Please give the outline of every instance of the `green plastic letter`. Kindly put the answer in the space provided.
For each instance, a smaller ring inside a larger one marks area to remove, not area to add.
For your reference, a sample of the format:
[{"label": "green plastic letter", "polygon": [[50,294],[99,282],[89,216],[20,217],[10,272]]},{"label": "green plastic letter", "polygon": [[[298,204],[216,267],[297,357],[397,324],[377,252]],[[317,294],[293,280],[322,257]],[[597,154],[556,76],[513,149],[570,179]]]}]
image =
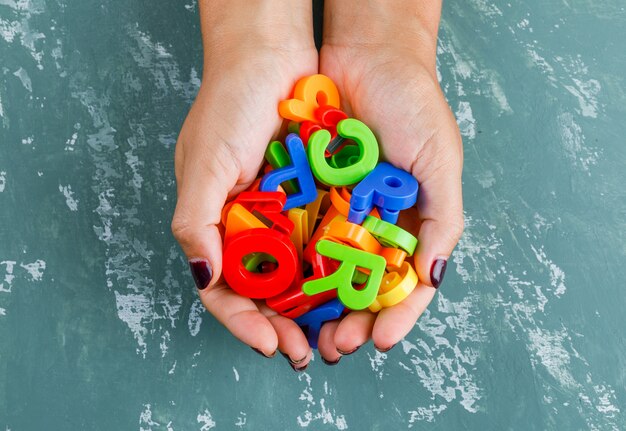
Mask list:
[{"label": "green plastic letter", "polygon": [[341,186],[354,184],[362,180],[377,165],[379,154],[378,143],[372,131],[362,122],[352,118],[348,118],[339,122],[337,126],[337,132],[341,137],[352,140],[357,144],[360,155],[354,164],[338,168],[331,167],[325,157],[325,150],[330,142],[331,134],[325,130],[320,130],[313,133],[309,139],[307,150],[310,165],[315,177],[324,184],[332,186]]},{"label": "green plastic letter", "polygon": [[[309,281],[303,284],[302,289],[304,293],[311,296],[320,293],[337,288],[338,299],[347,307],[354,310],[364,309],[371,305],[377,296],[384,273],[386,262],[383,257],[366,252],[341,244],[326,240],[319,240],[316,245],[316,251],[320,254],[342,262],[337,271],[326,277]],[[365,285],[361,290],[357,290],[353,287],[352,280],[357,267],[369,270],[370,274]]]}]

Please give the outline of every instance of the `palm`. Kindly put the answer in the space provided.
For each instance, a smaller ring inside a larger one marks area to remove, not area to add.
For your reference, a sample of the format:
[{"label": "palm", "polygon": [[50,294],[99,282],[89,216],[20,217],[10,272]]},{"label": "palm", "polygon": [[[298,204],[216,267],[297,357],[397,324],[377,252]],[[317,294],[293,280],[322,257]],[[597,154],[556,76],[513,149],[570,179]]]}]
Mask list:
[{"label": "palm", "polygon": [[[174,233],[189,257],[206,256],[212,265],[213,280],[221,274],[221,239],[218,228],[221,210],[227,198],[247,188],[257,177],[267,143],[279,132],[281,121],[276,109],[279,101],[288,97],[290,90],[298,79],[317,72],[317,54],[314,49],[295,52],[272,51],[265,53],[258,49],[248,53],[244,52],[234,64],[219,64],[219,60],[210,64],[211,68],[204,71],[202,87],[181,131],[176,149],[176,172],[179,195],[177,208],[173,223]],[[309,356],[309,348],[304,334],[294,322],[277,314],[262,304],[236,294],[221,279],[209,288],[198,291],[206,308],[240,340],[269,354],[277,348],[295,359]]]},{"label": "palm", "polygon": [[[417,208],[405,212],[399,223],[418,237],[423,221],[429,218],[434,206],[428,194],[439,180],[438,169],[463,158],[456,123],[440,90],[433,72],[421,66],[419,62],[408,59],[406,53],[388,53],[374,56],[364,48],[353,48],[324,45],[320,58],[320,73],[327,75],[338,84],[342,99],[342,107],[349,115],[359,119],[368,125],[378,137],[383,157],[396,166],[413,173],[422,186]],[[323,356],[333,358],[335,347],[343,351],[359,346],[372,337],[376,346],[386,348],[394,344],[410,331],[415,322],[433,298],[435,290],[421,283],[404,302],[393,307],[384,309],[377,316],[367,311],[352,312],[339,323],[327,325],[320,341],[320,351]],[[423,266],[418,265],[419,279],[425,279]],[[441,142],[451,142],[447,147],[442,147]]]}]

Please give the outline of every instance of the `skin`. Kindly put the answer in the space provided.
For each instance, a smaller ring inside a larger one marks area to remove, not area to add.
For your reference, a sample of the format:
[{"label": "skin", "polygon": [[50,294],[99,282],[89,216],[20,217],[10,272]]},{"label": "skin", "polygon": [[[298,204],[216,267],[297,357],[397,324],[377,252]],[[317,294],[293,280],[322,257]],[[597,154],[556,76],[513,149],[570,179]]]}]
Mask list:
[{"label": "skin", "polygon": [[325,324],[320,335],[319,352],[327,360],[332,362],[372,339],[376,347],[383,350],[395,344],[407,334],[431,301],[436,291],[431,287],[430,268],[435,259],[449,257],[463,230],[461,183],[462,144],[457,125],[437,82],[435,64],[437,33],[441,1],[326,0],[324,40],[319,59],[313,43],[310,1],[272,0],[251,3],[245,0],[203,0],[200,5],[205,63],[201,88],[180,133],[176,148],[175,163],[178,199],[172,225],[173,233],[189,259],[203,258],[210,262],[214,275],[209,287],[198,291],[204,306],[241,341],[271,356],[278,349],[302,367],[309,363],[312,353],[301,330],[294,322],[275,313],[260,302],[239,296],[224,284],[221,274],[222,240],[217,227],[225,201],[244,189],[256,178],[268,142],[278,133],[281,123],[276,107],[279,101],[287,98],[298,78],[320,72],[328,76],[338,85],[342,98],[342,110],[369,125],[379,139],[383,158],[414,175],[421,185],[416,209],[405,211],[399,223],[419,237],[416,265],[420,283],[406,301],[375,314],[365,311],[352,312],[340,321]]}]

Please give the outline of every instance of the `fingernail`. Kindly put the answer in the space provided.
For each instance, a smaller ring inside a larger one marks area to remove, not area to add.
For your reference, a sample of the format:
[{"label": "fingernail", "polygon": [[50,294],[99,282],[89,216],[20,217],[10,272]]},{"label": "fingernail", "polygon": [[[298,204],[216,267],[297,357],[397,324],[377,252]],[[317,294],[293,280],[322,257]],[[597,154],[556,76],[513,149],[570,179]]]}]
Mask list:
[{"label": "fingernail", "polygon": [[444,277],[447,264],[447,260],[439,258],[434,261],[431,267],[430,276],[431,282],[434,288],[438,288],[442,282]]},{"label": "fingernail", "polygon": [[380,348],[376,346],[373,347],[379,352],[384,353],[385,353],[389,351],[395,347],[395,344],[385,349]]},{"label": "fingernail", "polygon": [[209,284],[212,278],[212,269],[210,263],[205,259],[193,259],[189,261],[190,269],[194,280],[196,285],[199,290],[205,289]]},{"label": "fingernail", "polygon": [[301,363],[306,359],[308,355],[307,355],[301,359],[297,360],[295,360],[291,359],[288,355],[282,352],[281,353],[281,354],[284,358],[288,360],[288,362],[292,365],[296,365]]},{"label": "fingernail", "polygon": [[297,367],[293,364],[290,363],[290,365],[295,372],[301,372],[305,371],[308,366],[308,363],[305,365],[301,367]]},{"label": "fingernail", "polygon": [[337,365],[340,362],[341,358],[340,356],[336,361],[330,361],[326,360],[324,357],[321,357],[322,360],[326,365],[331,366]]},{"label": "fingernail", "polygon": [[348,351],[343,351],[338,348],[336,349],[338,353],[344,356],[352,354],[358,350],[361,346],[358,346],[353,349],[354,350]]},{"label": "fingernail", "polygon": [[266,358],[272,358],[276,355],[276,351],[274,351],[271,355],[267,355],[259,349],[252,347],[251,348],[251,349],[260,355],[261,355]]}]

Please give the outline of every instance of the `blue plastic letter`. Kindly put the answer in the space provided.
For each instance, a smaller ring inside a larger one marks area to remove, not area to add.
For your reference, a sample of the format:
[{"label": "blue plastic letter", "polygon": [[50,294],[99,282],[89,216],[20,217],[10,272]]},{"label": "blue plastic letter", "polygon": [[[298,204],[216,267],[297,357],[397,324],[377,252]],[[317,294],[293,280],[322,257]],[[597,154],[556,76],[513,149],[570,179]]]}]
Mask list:
[{"label": "blue plastic letter", "polygon": [[397,222],[399,211],[409,208],[416,203],[419,186],[417,181],[412,175],[385,162],[381,162],[354,188],[351,197],[348,221],[359,225],[376,205],[383,220],[393,224]]},{"label": "blue plastic letter", "polygon": [[280,184],[288,180],[297,179],[299,187],[299,192],[287,196],[286,202],[283,208],[285,210],[304,205],[314,201],[317,197],[317,191],[315,183],[308,161],[302,140],[297,135],[292,133],[287,136],[286,141],[286,145],[291,161],[291,165],[276,169],[264,175],[260,184],[260,191],[277,191]]},{"label": "blue plastic letter", "polygon": [[341,315],[344,309],[343,304],[338,299],[334,299],[318,307],[295,319],[295,322],[304,330],[311,348],[316,349],[318,344],[318,339],[322,324],[327,321],[338,319]]}]

